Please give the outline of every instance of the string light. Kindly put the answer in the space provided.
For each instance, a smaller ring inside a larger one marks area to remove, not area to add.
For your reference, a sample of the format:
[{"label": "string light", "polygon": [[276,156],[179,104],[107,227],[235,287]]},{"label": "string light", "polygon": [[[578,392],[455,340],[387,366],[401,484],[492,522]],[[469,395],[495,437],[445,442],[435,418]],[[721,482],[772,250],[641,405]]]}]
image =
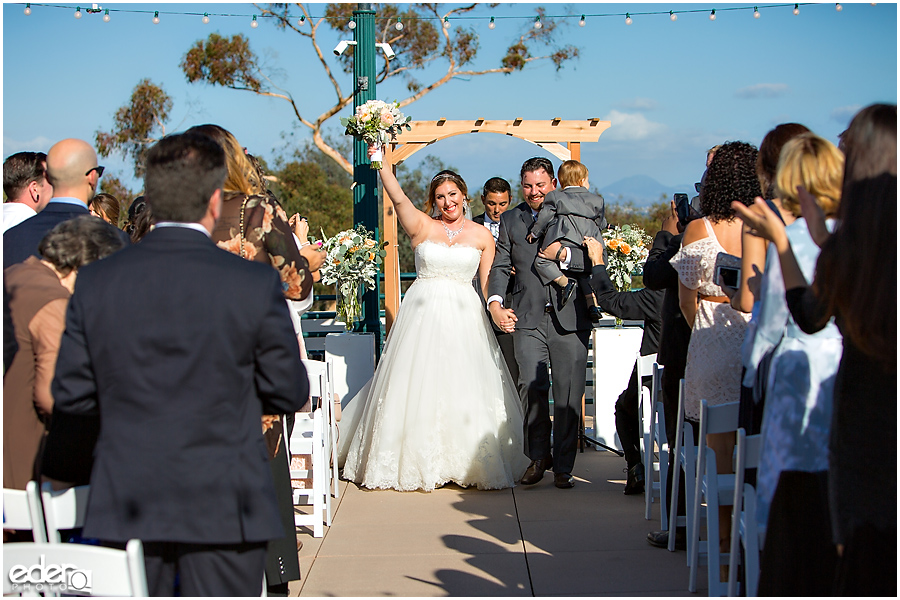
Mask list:
[{"label": "string light", "polygon": [[78,7],[76,7],[76,12],[75,10],[74,17],[77,19],[81,19],[82,17],[80,6]]},{"label": "string light", "polygon": [[443,27],[444,29],[448,29],[450,28],[450,24],[449,19],[447,16],[445,16],[443,22]]},{"label": "string light", "polygon": [[581,17],[578,24],[579,24],[580,27],[584,27],[585,25],[585,15],[581,15]]},{"label": "string light", "polygon": [[348,22],[347,27],[352,30],[356,28],[356,22],[353,20],[352,20]]},{"label": "string light", "polygon": [[203,24],[209,24],[210,20],[208,13],[204,13],[204,15],[201,20]]},{"label": "string light", "polygon": [[395,29],[398,31],[402,31],[404,27],[404,26],[401,20],[401,17],[397,16],[397,22],[395,25]]},{"label": "string light", "polygon": [[496,28],[495,20],[493,16],[491,16],[490,21],[488,25],[488,28],[492,30]]},{"label": "string light", "polygon": [[709,16],[709,20],[711,21],[715,21],[716,19],[716,12],[713,8]]},{"label": "string light", "polygon": [[534,25],[532,26],[536,29],[541,29],[542,27],[542,23],[540,17],[541,16],[536,16],[534,20]]},{"label": "string light", "polygon": [[306,16],[305,15],[301,15],[298,20],[297,24],[299,25],[297,26],[303,26],[305,22],[306,18]]},{"label": "string light", "polygon": [[840,3],[836,3],[835,8],[835,10],[839,12],[842,11],[843,8],[841,4]]},{"label": "string light", "polygon": [[26,7],[24,10],[24,14],[27,16],[31,15],[31,10],[30,3],[28,3],[27,2]]},{"label": "string light", "polygon": [[110,20],[109,9],[105,9],[104,15],[102,19],[105,22],[110,22]]},{"label": "string light", "polygon": [[252,27],[253,29],[257,29],[255,28],[259,27],[259,21],[256,20],[256,15],[253,15],[253,19],[254,20],[250,21],[250,27]]},{"label": "string light", "polygon": [[626,13],[626,16],[625,21],[626,25],[631,25],[633,21],[629,13]]},{"label": "string light", "polygon": [[671,10],[669,11],[670,19],[673,22],[677,21],[678,16],[674,13],[675,12]]},{"label": "string light", "polygon": [[155,25],[159,25],[159,11],[154,9],[153,14],[153,24]]},{"label": "string light", "polygon": [[754,11],[753,16],[755,19],[759,19],[760,17],[760,13],[758,9],[758,7],[754,6]]},{"label": "string light", "polygon": [[799,5],[797,4],[795,4],[793,10],[793,14],[795,15],[799,15]]}]

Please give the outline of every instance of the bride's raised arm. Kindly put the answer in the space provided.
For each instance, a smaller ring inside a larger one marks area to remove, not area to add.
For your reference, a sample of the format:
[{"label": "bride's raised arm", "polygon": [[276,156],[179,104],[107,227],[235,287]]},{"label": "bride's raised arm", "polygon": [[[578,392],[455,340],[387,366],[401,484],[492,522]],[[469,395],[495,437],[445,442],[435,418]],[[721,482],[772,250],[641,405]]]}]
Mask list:
[{"label": "bride's raised arm", "polygon": [[[399,221],[404,230],[410,238],[414,247],[427,236],[429,222],[431,219],[423,212],[414,206],[401,188],[391,166],[385,162],[379,171],[385,191],[395,209]],[[369,152],[371,156],[372,149],[370,148]]]}]

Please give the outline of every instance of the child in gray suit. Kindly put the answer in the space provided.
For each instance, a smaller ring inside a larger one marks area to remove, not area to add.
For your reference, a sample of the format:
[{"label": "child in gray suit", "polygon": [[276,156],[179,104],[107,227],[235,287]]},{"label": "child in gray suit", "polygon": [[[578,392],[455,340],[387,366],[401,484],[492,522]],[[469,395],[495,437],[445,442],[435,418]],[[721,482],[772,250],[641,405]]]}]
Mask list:
[{"label": "child in gray suit", "polygon": [[[562,163],[558,171],[559,187],[545,196],[543,205],[529,233],[528,240],[531,244],[543,236],[541,250],[558,240],[563,247],[580,248],[586,235],[602,241],[601,231],[607,227],[603,197],[588,191],[588,167],[577,161],[569,160]],[[558,261],[537,256],[534,262],[535,271],[545,285],[552,282],[562,289],[560,308],[566,305],[574,295],[576,280],[588,302],[591,319],[595,322],[600,321],[601,313],[591,290],[588,277],[577,278],[568,276],[561,270]]]}]

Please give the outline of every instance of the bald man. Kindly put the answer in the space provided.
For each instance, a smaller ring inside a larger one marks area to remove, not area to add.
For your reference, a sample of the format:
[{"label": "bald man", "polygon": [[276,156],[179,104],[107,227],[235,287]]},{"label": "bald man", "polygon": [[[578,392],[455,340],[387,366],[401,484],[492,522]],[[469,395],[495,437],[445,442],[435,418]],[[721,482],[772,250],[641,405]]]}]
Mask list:
[{"label": "bald man", "polygon": [[77,139],[65,139],[51,147],[46,157],[46,176],[53,189],[53,196],[41,212],[6,231],[3,235],[3,269],[23,261],[32,255],[39,256],[37,248],[43,237],[57,224],[80,215],[89,214],[87,202],[97,191],[103,167],[99,166],[95,151],[87,142]]}]

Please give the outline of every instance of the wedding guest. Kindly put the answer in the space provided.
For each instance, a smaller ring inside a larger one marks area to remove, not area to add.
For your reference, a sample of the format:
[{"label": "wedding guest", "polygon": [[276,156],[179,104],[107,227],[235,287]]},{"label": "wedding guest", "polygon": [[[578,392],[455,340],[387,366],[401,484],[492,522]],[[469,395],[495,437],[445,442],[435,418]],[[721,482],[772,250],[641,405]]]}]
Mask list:
[{"label": "wedding guest", "polygon": [[134,200],[128,210],[128,215],[123,229],[130,238],[132,243],[136,243],[141,239],[152,229],[154,222],[151,208],[143,196],[138,196]]},{"label": "wedding guest", "polygon": [[[670,261],[679,274],[679,301],[686,321],[692,328],[686,364],[684,409],[686,420],[699,421],[701,399],[706,399],[711,406],[739,401],[740,393],[741,359],[740,350],[750,316],[734,310],[715,278],[716,263],[739,267],[741,251],[741,221],[737,219],[731,203],[736,201],[748,205],[761,193],[755,167],[757,156],[756,146],[742,142],[730,142],[721,146],[712,158],[700,194],[701,207],[704,217],[691,222],[686,226],[682,248]],[[736,435],[732,432],[707,435],[707,445],[715,452],[718,473],[733,473],[732,459]],[[719,513],[720,550],[725,551],[729,548],[731,506],[721,506]]]},{"label": "wedding guest", "polygon": [[89,202],[89,209],[92,214],[117,227],[119,223],[121,202],[112,194],[104,193],[94,195]]},{"label": "wedding guest", "polygon": [[[205,135],[216,141],[225,151],[227,170],[223,191],[222,213],[211,234],[217,246],[246,259],[271,265],[280,275],[284,298],[290,300],[301,300],[311,293],[313,282],[312,271],[318,269],[324,257],[317,247],[298,248],[285,211],[274,197],[268,194],[260,172],[249,158],[234,135],[218,125],[208,124],[191,127],[187,132]],[[293,513],[294,511],[289,468],[282,439],[290,434],[279,414],[270,414],[263,417],[263,429],[269,450],[270,466],[276,486],[280,518],[287,535],[270,543],[266,559],[266,574],[270,595],[287,595],[288,582],[300,578]]]},{"label": "wedding guest", "polygon": [[[144,189],[159,223],[140,243],[83,270],[70,303],[53,388],[56,412],[100,416],[101,429],[96,448],[83,535],[119,545],[132,538],[142,539],[150,595],[163,596],[258,596],[263,579],[267,542],[284,536],[261,426],[262,413],[283,414],[298,410],[308,393],[308,382],[294,342],[278,274],[269,267],[250,263],[217,249],[209,238],[221,209],[223,181],[226,175],[225,152],[207,136],[187,133],[165,137],[148,151]],[[293,521],[287,533],[295,539]]]},{"label": "wedding guest", "polygon": [[[500,217],[511,205],[511,187],[508,181],[499,177],[493,177],[485,182],[482,193],[482,201],[485,208],[485,212],[474,217],[473,221],[487,227],[491,232],[496,244],[499,235]],[[510,374],[513,381],[517,381],[519,374],[516,360],[512,333],[502,331],[492,321],[491,324]],[[507,305],[510,301],[515,282],[511,277],[505,297]],[[476,289],[481,297],[480,285],[476,285]]]},{"label": "wedding guest", "polygon": [[791,316],[806,334],[821,330],[833,316],[843,339],[843,351],[835,381],[834,402],[829,447],[828,490],[833,533],[839,557],[834,595],[861,596],[896,596],[897,480],[896,273],[897,170],[896,105],[874,104],[859,111],[842,139],[846,156],[840,208],[834,233],[829,234],[822,211],[805,188],[798,190],[798,198],[812,238],[821,248],[812,285],[808,285],[781,220],[763,202],[757,201],[760,213],[733,206],[753,232],[773,242],[778,255]]},{"label": "wedding guest", "polygon": [[3,214],[2,233],[41,211],[52,197],[53,189],[46,177],[46,155],[42,152],[19,152],[6,158],[3,164],[3,188],[7,198],[3,205]]},{"label": "wedding guest", "polygon": [[39,449],[53,410],[53,399],[50,389],[65,321],[65,312],[80,268],[121,248],[123,243],[115,229],[88,216],[81,216],[56,225],[44,238],[38,248],[42,258],[31,257],[4,270],[4,285],[10,299],[10,312],[19,349],[3,381],[4,436],[3,467],[4,488],[24,490],[28,481],[39,478],[40,462]]},{"label": "wedding guest", "polygon": [[[664,291],[645,288],[631,292],[618,292],[611,281],[605,265],[603,243],[591,237],[585,237],[584,242],[593,266],[590,282],[600,308],[617,318],[643,321],[643,332],[640,350],[641,357],[658,353]],[[640,404],[639,388],[644,385],[650,386],[650,377],[638,382],[637,367],[635,363],[627,388],[620,395],[615,404],[615,417],[616,429],[625,454],[627,476],[624,495],[642,494],[644,490],[644,468],[640,451],[640,438],[642,433],[638,428]],[[659,232],[654,239],[654,245],[664,246],[664,237]]]}]

